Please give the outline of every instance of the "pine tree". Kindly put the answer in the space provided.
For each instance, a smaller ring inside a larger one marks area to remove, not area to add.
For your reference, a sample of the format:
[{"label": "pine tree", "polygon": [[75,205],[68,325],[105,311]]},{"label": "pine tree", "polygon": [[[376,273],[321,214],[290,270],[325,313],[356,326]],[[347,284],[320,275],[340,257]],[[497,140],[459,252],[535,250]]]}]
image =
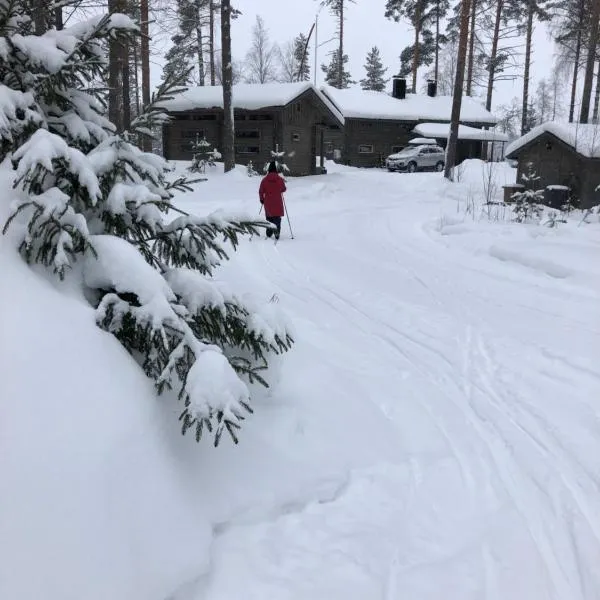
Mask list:
[{"label": "pine tree", "polygon": [[[322,64],[321,68],[325,75],[325,80],[327,84],[340,89],[344,89],[355,83],[352,79],[350,73],[343,68],[341,70],[342,75],[340,80],[340,68],[339,53],[336,51],[332,53],[332,58],[329,65]],[[349,59],[347,55],[343,55],[342,65],[345,66]]]},{"label": "pine tree", "polygon": [[168,183],[169,164],[156,154],[144,153],[131,142],[135,134],[146,134],[167,118],[160,104],[182,90],[170,79],[159,88],[146,112],[132,123],[132,131],[115,136],[115,127],[106,117],[106,100],[102,88],[91,83],[103,80],[106,42],[112,38],[129,39],[138,28],[126,16],[117,14],[81,22],[69,28],[36,36],[23,29],[23,15],[16,11],[13,0],[0,0],[0,33],[6,41],[0,64],[2,159],[10,151],[15,173],[13,210],[2,231],[10,229],[26,262],[41,264],[77,286],[96,310],[96,323],[116,337],[155,384],[159,394],[172,389],[183,404],[180,419],[183,433],[191,429],[199,441],[205,429],[213,432],[216,445],[225,431],[237,442],[237,431],[251,408],[247,383],[257,381],[267,385],[263,375],[269,355],[287,350],[293,341],[270,304],[263,308],[242,303],[238,297],[210,280],[215,268],[228,257],[222,239],[236,248],[242,235],[256,234],[268,224],[242,215],[234,217],[218,214],[204,218],[188,215],[172,204],[174,191],[192,189],[184,177]]},{"label": "pine tree", "polygon": [[417,89],[417,76],[418,68],[424,64],[431,64],[432,56],[425,58],[430,62],[425,62],[421,53],[421,39],[424,32],[428,31],[429,36],[433,38],[433,34],[426,29],[435,20],[437,13],[437,0],[387,0],[385,8],[385,16],[397,22],[408,20],[411,24],[414,30],[414,43],[403,51],[404,58],[402,70],[406,73],[407,67],[407,58],[410,57],[410,68],[408,72],[412,73],[412,93],[416,93]]},{"label": "pine tree", "polygon": [[294,56],[297,67],[297,69],[295,81],[310,81],[310,67],[309,60],[310,54],[308,46],[308,38],[301,32],[294,40]]},{"label": "pine tree", "polygon": [[527,171],[522,176],[522,180],[525,186],[524,191],[513,194],[512,198],[514,202],[514,206],[513,211],[515,216],[514,221],[520,223],[539,222],[543,212],[541,205],[543,200],[544,190],[537,190],[537,185],[541,177],[536,174],[533,163],[529,162],[526,167]]},{"label": "pine tree", "polygon": [[163,67],[163,72],[162,77],[163,81],[168,79],[174,77],[186,85],[192,83],[192,72],[194,68],[192,62],[194,57],[189,46],[184,43],[184,38],[183,34],[179,33],[171,37],[172,45],[165,55],[165,63]]},{"label": "pine tree", "polygon": [[345,12],[349,3],[355,3],[355,0],[321,0],[321,5],[329,7],[331,12],[337,19],[337,34],[339,43],[337,53],[338,57],[342,57],[342,61],[338,60],[336,64],[339,72],[331,77],[339,84],[333,87],[349,87],[342,83],[347,79],[347,75],[344,70],[344,65],[348,61],[344,50],[344,34]]},{"label": "pine tree", "polygon": [[386,88],[386,82],[390,80],[384,78],[387,68],[384,69],[379,50],[376,46],[367,54],[365,67],[366,77],[360,81],[362,89],[367,90],[382,91]]},{"label": "pine tree", "polygon": [[199,137],[191,144],[193,153],[192,163],[188,169],[191,173],[206,173],[206,167],[216,167],[216,161],[222,158],[221,154],[204,137],[200,139]]},{"label": "pine tree", "polygon": [[234,18],[235,10],[231,5],[230,0],[221,0],[221,52],[222,60],[221,77],[223,93],[223,106],[224,110],[223,131],[223,145],[224,171],[228,172],[234,169],[235,165],[235,126],[233,100],[233,75],[234,77],[232,54],[231,21]]}]

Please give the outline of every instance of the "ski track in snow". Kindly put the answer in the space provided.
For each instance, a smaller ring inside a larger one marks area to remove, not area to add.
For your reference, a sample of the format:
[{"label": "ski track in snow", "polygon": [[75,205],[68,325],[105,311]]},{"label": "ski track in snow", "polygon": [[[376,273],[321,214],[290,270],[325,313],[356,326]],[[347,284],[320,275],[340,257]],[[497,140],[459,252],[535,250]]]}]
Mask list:
[{"label": "ski track in snow", "polygon": [[[598,291],[497,260],[483,251],[474,253],[439,235],[431,225],[441,210],[430,198],[444,194],[444,186],[432,175],[400,176],[352,170],[294,182],[287,203],[305,208],[293,214],[296,239],[277,244],[255,239],[245,247],[244,269],[283,298],[282,302],[334,338],[346,331],[348,348],[343,357],[327,356],[332,369],[382,385],[366,398],[406,443],[406,454],[396,461],[353,469],[327,490],[315,490],[309,497],[215,525],[211,570],[177,600],[215,600],[234,598],[234,589],[244,590],[243,598],[309,599],[437,599],[443,596],[464,599],[591,600],[600,598],[600,470],[594,457],[600,456],[600,373],[586,352],[598,351],[597,321],[582,314],[598,305]],[[411,417],[427,422],[430,440],[411,431]],[[580,300],[580,310],[566,310],[572,296]],[[368,191],[376,184],[377,200],[370,204]]]}]

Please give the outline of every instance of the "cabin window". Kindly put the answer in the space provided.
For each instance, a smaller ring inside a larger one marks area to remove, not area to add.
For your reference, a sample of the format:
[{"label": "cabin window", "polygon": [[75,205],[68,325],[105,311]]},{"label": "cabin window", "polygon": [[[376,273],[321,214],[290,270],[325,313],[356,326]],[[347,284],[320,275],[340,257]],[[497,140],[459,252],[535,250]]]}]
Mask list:
[{"label": "cabin window", "polygon": [[236,130],[235,134],[237,139],[259,139],[260,137],[260,131],[258,130]]},{"label": "cabin window", "polygon": [[391,153],[393,154],[401,152],[404,148],[404,146],[400,145],[393,145],[391,149]]},{"label": "cabin window", "polygon": [[367,144],[363,144],[358,146],[358,153],[361,154],[372,154],[374,150],[373,149],[373,145]]},{"label": "cabin window", "polygon": [[186,113],[177,113],[176,115],[175,113],[174,119],[177,121],[190,120],[190,115]]},{"label": "cabin window", "polygon": [[298,133],[292,133],[292,142],[300,142],[300,134]]},{"label": "cabin window", "polygon": [[261,151],[260,150],[259,146],[240,146],[236,148],[236,153],[239,154],[257,154]]},{"label": "cabin window", "polygon": [[254,121],[271,121],[272,119],[270,115],[266,114],[253,114],[249,115],[249,120]]}]

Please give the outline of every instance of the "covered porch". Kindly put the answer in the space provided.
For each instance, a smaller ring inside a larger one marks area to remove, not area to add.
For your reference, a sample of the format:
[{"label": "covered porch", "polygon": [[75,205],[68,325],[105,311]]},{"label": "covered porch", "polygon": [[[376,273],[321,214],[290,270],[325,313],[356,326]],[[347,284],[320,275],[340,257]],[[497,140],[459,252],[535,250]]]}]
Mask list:
[{"label": "covered porch", "polygon": [[[458,162],[471,158],[478,158],[498,161],[504,159],[505,144],[510,140],[505,133],[493,130],[480,129],[460,124],[458,134],[458,142],[457,156]],[[431,122],[419,124],[413,129],[413,133],[427,138],[434,138],[445,147],[450,133],[450,125],[446,123],[438,123]]]}]

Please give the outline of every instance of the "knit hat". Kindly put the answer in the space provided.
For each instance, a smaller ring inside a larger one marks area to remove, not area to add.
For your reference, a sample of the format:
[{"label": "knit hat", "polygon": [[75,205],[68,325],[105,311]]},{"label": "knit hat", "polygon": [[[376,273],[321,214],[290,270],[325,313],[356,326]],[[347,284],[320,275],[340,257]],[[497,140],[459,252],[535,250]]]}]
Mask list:
[{"label": "knit hat", "polygon": [[268,173],[277,173],[277,166],[275,162],[276,161],[271,161],[268,168]]}]

